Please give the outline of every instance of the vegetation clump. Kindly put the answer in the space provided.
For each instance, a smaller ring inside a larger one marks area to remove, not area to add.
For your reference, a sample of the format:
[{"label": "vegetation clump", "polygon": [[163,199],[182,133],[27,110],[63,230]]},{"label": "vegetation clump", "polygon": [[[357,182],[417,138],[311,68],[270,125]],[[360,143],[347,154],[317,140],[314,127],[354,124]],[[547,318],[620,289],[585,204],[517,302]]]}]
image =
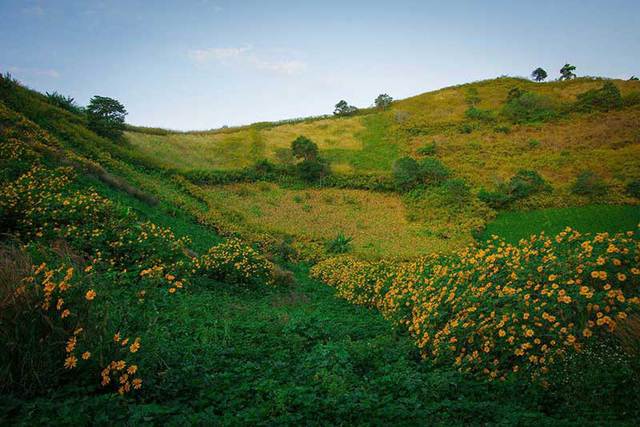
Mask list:
[{"label": "vegetation clump", "polygon": [[125,127],[125,117],[127,114],[125,107],[118,101],[111,98],[99,96],[94,96],[87,107],[86,110],[89,128],[98,134],[107,138],[115,140],[121,138]]},{"label": "vegetation clump", "polygon": [[397,188],[402,191],[407,191],[420,185],[436,185],[441,183],[450,175],[450,171],[440,160],[430,157],[425,158],[418,161],[410,157],[402,157],[394,163],[392,171],[393,177]]},{"label": "vegetation clump", "polygon": [[602,196],[607,192],[608,186],[604,180],[599,175],[592,171],[584,171],[579,174],[571,188],[571,191],[575,194],[590,197],[595,197]]},{"label": "vegetation clump", "polygon": [[613,82],[606,81],[600,89],[593,89],[578,95],[576,103],[574,105],[574,110],[581,112],[604,111],[604,112],[619,109],[623,107],[623,99],[618,88]]},{"label": "vegetation clump", "polygon": [[551,100],[545,96],[515,88],[509,94],[506,102],[502,108],[502,114],[509,120],[514,123],[527,123],[544,122],[553,119],[558,115],[555,107]]},{"label": "vegetation clump", "polygon": [[479,199],[494,209],[503,209],[518,200],[524,199],[536,193],[547,191],[549,187],[545,180],[535,171],[527,170],[520,170],[507,182],[499,185],[497,191],[488,191],[482,188],[478,195]]},{"label": "vegetation clump", "polygon": [[[583,235],[577,231],[568,228],[556,236],[535,235],[515,245],[506,244],[496,238],[479,247],[469,247],[452,256],[434,256],[413,262],[395,264],[357,261],[350,258],[333,258],[318,264],[311,270],[313,276],[336,288],[338,295],[354,303],[377,307],[387,319],[408,330],[424,357],[433,362],[493,380],[523,375],[534,380],[546,382],[552,378],[559,363],[597,340],[624,339],[627,327],[635,327],[640,307],[638,256],[640,245],[636,233]],[[621,357],[614,353],[607,356],[612,360]]]}]

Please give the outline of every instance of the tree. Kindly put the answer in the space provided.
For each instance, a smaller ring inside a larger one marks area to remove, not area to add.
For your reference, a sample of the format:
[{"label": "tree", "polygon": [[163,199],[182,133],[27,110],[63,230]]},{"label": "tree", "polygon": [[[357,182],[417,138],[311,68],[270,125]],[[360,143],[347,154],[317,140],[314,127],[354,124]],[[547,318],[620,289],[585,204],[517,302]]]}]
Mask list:
[{"label": "tree", "polygon": [[344,100],[340,100],[335,106],[334,112],[333,114],[337,116],[345,116],[350,115],[354,113],[358,110],[355,106],[350,105]]},{"label": "tree", "polygon": [[576,69],[576,67],[570,64],[566,64],[561,68],[560,72],[561,76],[560,75],[560,80],[568,80],[576,78],[576,74],[574,72]]},{"label": "tree", "polygon": [[640,80],[637,76],[633,75],[629,78],[629,81],[636,81]]},{"label": "tree", "polygon": [[74,98],[65,96],[55,91],[52,93],[46,92],[47,101],[53,105],[71,112],[78,114],[82,112],[82,109],[75,102]]},{"label": "tree", "polygon": [[309,160],[313,160],[317,159],[318,155],[318,148],[316,144],[312,141],[304,136],[299,136],[292,142],[291,146],[291,150],[294,156],[299,159]]},{"label": "tree", "polygon": [[387,94],[380,94],[375,100],[375,104],[377,108],[384,110],[390,106],[393,100],[393,98]]},{"label": "tree", "polygon": [[547,72],[543,69],[543,68],[539,67],[533,71],[531,75],[534,80],[538,82],[544,81],[548,76]]},{"label": "tree", "polygon": [[127,113],[124,106],[118,101],[111,98],[99,96],[94,96],[90,102],[86,109],[89,127],[91,129],[99,135],[112,139],[119,139],[122,135],[124,129],[125,117]]},{"label": "tree", "polygon": [[302,161],[296,164],[296,169],[299,176],[306,181],[314,181],[323,177],[328,173],[328,166],[325,161],[318,156],[318,146],[312,141],[304,136],[300,136],[291,143],[291,150],[294,156]]}]

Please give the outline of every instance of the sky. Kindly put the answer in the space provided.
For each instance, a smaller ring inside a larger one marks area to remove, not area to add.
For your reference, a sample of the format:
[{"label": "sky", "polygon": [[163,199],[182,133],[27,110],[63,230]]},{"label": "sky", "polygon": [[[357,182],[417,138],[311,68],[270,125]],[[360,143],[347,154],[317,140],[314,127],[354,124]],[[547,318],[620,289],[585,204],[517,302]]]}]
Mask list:
[{"label": "sky", "polygon": [[331,113],[336,102],[342,98],[359,107],[369,107],[377,95],[384,92],[398,99],[447,86],[504,75],[527,76],[538,66],[545,68],[553,79],[566,62],[576,65],[578,75],[593,75],[627,79],[632,75],[640,75],[640,0],[534,0],[361,1],[299,0],[295,1],[157,0],[98,1],[94,0],[0,0],[0,72],[8,72],[32,89],[70,95],[82,106],[94,95],[108,96],[120,100],[128,110],[127,123],[181,130],[213,128]]}]

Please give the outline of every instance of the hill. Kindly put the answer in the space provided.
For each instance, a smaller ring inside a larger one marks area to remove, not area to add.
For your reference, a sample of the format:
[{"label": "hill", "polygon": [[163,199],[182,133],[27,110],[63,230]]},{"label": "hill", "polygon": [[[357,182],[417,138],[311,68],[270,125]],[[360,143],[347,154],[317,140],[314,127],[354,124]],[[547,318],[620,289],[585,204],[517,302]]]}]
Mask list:
[{"label": "hill", "polygon": [[[89,130],[86,115],[62,109],[4,75],[0,79],[0,329],[0,421],[4,424],[302,424],[344,424],[632,422],[640,416],[638,349],[640,243],[637,236],[638,201],[626,187],[639,177],[636,155],[638,105],[632,102],[635,82],[617,82],[626,103],[608,111],[575,111],[576,94],[604,85],[602,80],[584,80],[539,85],[509,78],[446,89],[397,102],[387,111],[365,111],[356,116],[186,134],[157,130],[129,131],[124,141],[106,139]],[[271,158],[301,132],[315,140],[334,172],[311,182],[297,175],[295,164],[261,162]],[[506,97],[532,97],[510,93],[514,84],[549,97],[540,102],[554,116],[516,124],[503,111]],[[404,154],[428,162],[430,178],[447,171],[441,180],[426,180],[411,188],[399,188],[390,169]],[[601,181],[590,178],[578,193],[570,185],[584,165],[601,175]],[[503,234],[509,241],[474,242],[482,232]],[[526,151],[516,143],[530,133],[541,139]],[[584,144],[570,142],[578,128],[593,136]],[[564,228],[576,220],[592,234]],[[210,141],[225,141],[208,157]],[[435,149],[419,150],[435,140]],[[547,230],[558,235],[529,234]],[[493,182],[503,172],[504,183]]]},{"label": "hill", "polygon": [[[394,102],[386,111],[367,109],[354,116],[304,119],[203,132],[176,133],[132,128],[125,135],[132,146],[148,159],[163,168],[172,170],[187,177],[219,221],[227,217],[237,226],[255,233],[285,234],[311,245],[329,240],[341,232],[354,238],[353,245],[358,255],[410,257],[435,251],[451,251],[469,244],[495,215],[494,211],[476,203],[469,203],[457,210],[434,189],[410,195],[370,195],[365,199],[348,189],[393,190],[392,171],[395,160],[407,156],[418,159],[435,159],[450,171],[450,178],[462,179],[475,197],[481,190],[492,191],[506,183],[521,170],[536,171],[552,189],[514,202],[510,209],[534,209],[606,204],[637,205],[637,200],[626,193],[625,186],[640,179],[640,105],[635,101],[640,90],[639,82],[585,78],[559,82],[537,83],[517,78],[501,78],[447,88]],[[332,172],[331,178],[314,184],[314,193],[301,192],[282,180],[265,177],[240,177],[236,175],[265,160],[284,171],[292,167],[291,143],[299,134],[308,137],[318,145],[320,155],[328,161]],[[614,83],[627,107],[583,109],[574,108],[581,95],[601,88],[605,82]],[[540,117],[516,117],[506,114],[507,99],[514,88],[535,98]],[[578,176],[588,171],[601,178],[608,191],[589,196],[576,194],[571,190]],[[352,212],[334,220],[337,229],[323,225],[314,226],[317,215],[331,211]],[[227,185],[228,181],[272,181],[277,186]],[[278,213],[295,221],[282,229],[269,206],[278,206]],[[395,230],[387,235],[387,244],[380,245],[377,237],[370,239],[373,230]],[[385,224],[381,227],[366,213],[378,211]],[[335,204],[335,200],[360,200],[356,203]],[[630,209],[627,214],[639,219],[638,210]],[[342,189],[329,191],[324,187],[338,187]]]}]

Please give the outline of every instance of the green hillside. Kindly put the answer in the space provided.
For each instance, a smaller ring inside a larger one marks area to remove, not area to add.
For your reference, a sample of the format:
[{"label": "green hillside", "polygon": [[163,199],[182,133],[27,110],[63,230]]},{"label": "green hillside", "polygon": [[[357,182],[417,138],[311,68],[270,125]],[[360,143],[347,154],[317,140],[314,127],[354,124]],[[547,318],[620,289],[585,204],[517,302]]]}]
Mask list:
[{"label": "green hillside", "polygon": [[[202,132],[174,132],[129,126],[123,139],[109,139],[92,132],[87,112],[66,110],[7,76],[0,76],[0,420],[4,424],[334,425],[632,423],[640,417],[640,346],[640,242],[638,238],[640,161],[640,84],[636,81],[589,79],[544,83],[502,78],[453,87],[394,102],[387,110],[366,109],[348,117],[314,118]],[[295,159],[291,143],[301,134],[317,144],[318,153]],[[612,82],[620,93],[613,101],[599,90]],[[329,168],[311,177],[303,162]]]}]

